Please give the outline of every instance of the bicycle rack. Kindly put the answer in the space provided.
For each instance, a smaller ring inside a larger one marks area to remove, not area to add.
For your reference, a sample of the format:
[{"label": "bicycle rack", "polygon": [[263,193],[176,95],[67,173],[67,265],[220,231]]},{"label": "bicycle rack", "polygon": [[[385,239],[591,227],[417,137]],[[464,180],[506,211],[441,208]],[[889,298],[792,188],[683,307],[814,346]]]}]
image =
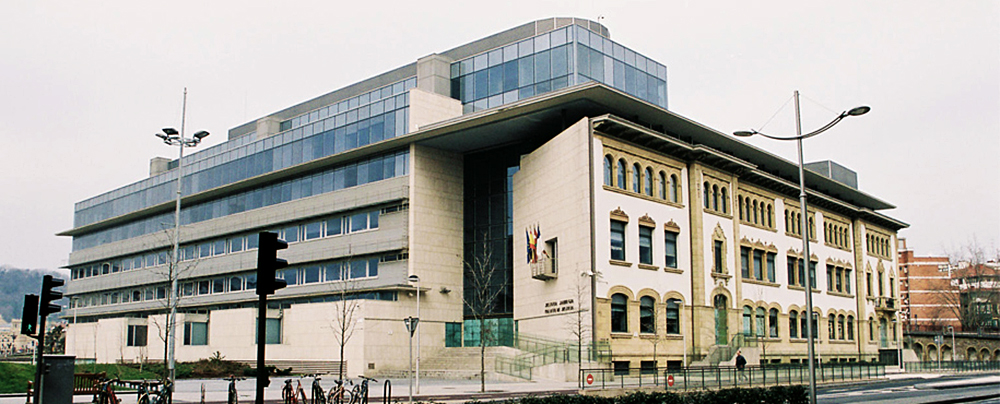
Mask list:
[{"label": "bicycle rack", "polygon": [[389,404],[391,399],[391,384],[390,380],[386,379],[384,384],[383,395],[383,404]]}]

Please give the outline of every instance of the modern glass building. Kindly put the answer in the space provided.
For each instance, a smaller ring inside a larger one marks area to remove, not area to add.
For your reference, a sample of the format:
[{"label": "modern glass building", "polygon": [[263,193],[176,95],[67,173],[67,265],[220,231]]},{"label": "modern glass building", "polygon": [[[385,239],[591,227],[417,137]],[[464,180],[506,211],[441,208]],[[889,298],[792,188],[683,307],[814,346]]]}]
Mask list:
[{"label": "modern glass building", "polygon": [[[334,367],[344,361],[350,373],[389,374],[407,368],[404,317],[416,316],[420,296],[420,349],[432,356],[485,343],[527,349],[524,341],[569,347],[584,341],[598,365],[647,366],[650,359],[641,338],[662,334],[669,342],[667,360],[691,359],[712,361],[735,334],[775,327],[780,361],[799,360],[805,348],[778,323],[798,315],[796,281],[774,268],[795,267],[795,229],[782,226],[780,218],[795,214],[795,165],[668,111],[666,66],[612,40],[603,25],[574,17],[537,20],[437,54],[229,129],[228,141],[177,160],[152,159],[149,178],[76,203],[73,228],[60,234],[72,237],[70,296],[68,353],[102,362],[162,360],[173,234],[173,200],[179,164],[183,164],[179,281],[178,360],[195,360],[217,351],[231,359],[252,361],[255,353],[257,233],[275,230],[290,246],[280,254],[292,264],[280,274],[290,285],[272,296],[266,320],[269,361],[284,366]],[[862,343],[861,327],[889,320],[892,312],[843,279],[872,268],[892,283],[895,254],[872,253],[852,239],[868,236],[888,241],[906,224],[876,212],[892,205],[812,171],[807,180],[819,200],[807,213],[844,237],[819,241],[816,260],[839,270],[830,299],[819,298],[825,324],[827,311],[852,321],[850,336],[834,333],[828,356],[846,360],[876,356],[881,345]],[[336,329],[352,329],[346,354],[341,358]],[[735,325],[749,307],[750,319],[742,328]],[[880,288],[879,297],[891,298],[891,288]]]}]

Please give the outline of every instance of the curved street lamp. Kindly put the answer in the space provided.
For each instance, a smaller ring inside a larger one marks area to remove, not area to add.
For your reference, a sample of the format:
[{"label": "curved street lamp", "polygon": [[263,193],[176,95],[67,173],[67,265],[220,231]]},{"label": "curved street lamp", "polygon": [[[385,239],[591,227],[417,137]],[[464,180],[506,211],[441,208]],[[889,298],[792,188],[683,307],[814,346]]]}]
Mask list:
[{"label": "curved street lamp", "polygon": [[801,121],[799,103],[799,91],[794,92],[796,123],[796,137],[782,137],[769,135],[755,130],[733,132],[736,137],[748,137],[759,135],[773,140],[790,141],[797,141],[798,159],[800,209],[802,213],[800,223],[803,248],[803,262],[807,267],[802,270],[805,276],[804,284],[807,312],[806,333],[808,352],[809,382],[809,395],[811,404],[816,404],[815,352],[814,339],[816,330],[813,330],[812,321],[814,317],[812,299],[812,275],[810,269],[809,234],[807,202],[807,197],[804,176],[804,168],[802,140],[818,135],[830,129],[847,117],[864,115],[872,109],[867,106],[859,106],[843,112],[829,123],[813,131],[803,135],[801,129]]},{"label": "curved street lamp", "polygon": [[190,138],[186,138],[183,132],[185,127],[186,113],[186,98],[187,92],[185,87],[182,111],[182,118],[181,133],[173,128],[163,128],[161,133],[156,133],[155,136],[163,140],[165,144],[179,147],[178,168],[175,207],[175,221],[173,243],[173,254],[168,273],[170,280],[169,313],[167,321],[167,360],[168,378],[173,386],[175,380],[175,343],[176,331],[175,320],[177,311],[179,266],[180,215],[183,177],[183,167],[184,147],[196,147],[205,137],[209,136],[209,131],[198,131]]}]

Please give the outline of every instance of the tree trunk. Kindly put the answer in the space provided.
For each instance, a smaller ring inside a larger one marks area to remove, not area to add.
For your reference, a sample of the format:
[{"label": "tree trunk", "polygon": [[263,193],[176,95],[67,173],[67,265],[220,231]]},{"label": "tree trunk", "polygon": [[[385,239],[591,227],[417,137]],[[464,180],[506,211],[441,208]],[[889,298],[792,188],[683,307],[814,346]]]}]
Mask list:
[{"label": "tree trunk", "polygon": [[481,370],[480,374],[481,384],[481,392],[485,392],[485,349],[486,337],[484,325],[484,319],[480,318],[479,322],[480,328],[480,338],[481,360]]}]

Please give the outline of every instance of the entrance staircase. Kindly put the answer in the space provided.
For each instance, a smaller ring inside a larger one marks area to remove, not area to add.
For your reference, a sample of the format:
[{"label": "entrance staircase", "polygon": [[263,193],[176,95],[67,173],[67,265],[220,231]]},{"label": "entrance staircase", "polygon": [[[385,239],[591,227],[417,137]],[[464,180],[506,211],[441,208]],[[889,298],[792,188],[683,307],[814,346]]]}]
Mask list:
[{"label": "entrance staircase", "polygon": [[735,358],[737,352],[742,351],[743,355],[749,364],[755,364],[759,363],[760,357],[760,352],[757,341],[757,337],[752,335],[736,334],[731,339],[727,345],[713,345],[710,349],[708,354],[702,360],[693,362],[692,361],[691,366],[717,366],[721,365],[735,366]]},{"label": "entrance staircase", "polygon": [[495,367],[497,372],[522,379],[532,380],[537,368],[552,364],[565,363],[580,363],[582,358],[584,362],[608,362],[611,356],[610,345],[606,342],[599,342],[581,347],[577,342],[568,342],[522,333],[517,333],[514,339],[514,347],[519,353],[513,356],[497,356]]}]

